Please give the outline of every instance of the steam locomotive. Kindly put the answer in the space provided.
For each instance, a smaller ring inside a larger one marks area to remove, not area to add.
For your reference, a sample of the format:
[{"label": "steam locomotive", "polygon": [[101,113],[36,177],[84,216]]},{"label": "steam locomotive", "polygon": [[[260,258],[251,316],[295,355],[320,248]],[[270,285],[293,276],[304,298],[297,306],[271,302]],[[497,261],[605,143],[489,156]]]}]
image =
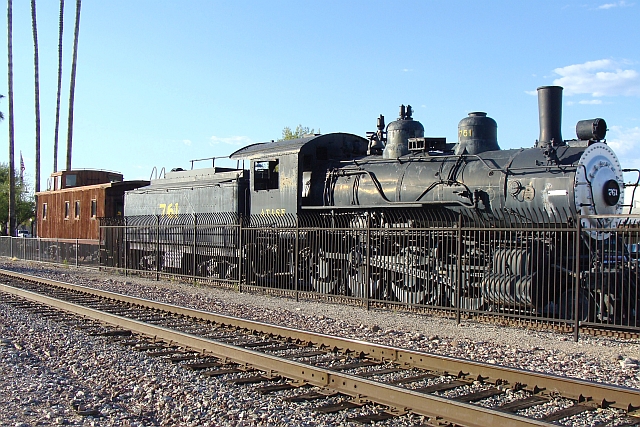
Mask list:
[{"label": "steam locomotive", "polygon": [[[193,234],[183,236],[183,245],[168,246],[159,253],[150,236],[129,236],[128,243],[138,267],[161,270],[193,265],[189,273],[225,279],[232,274],[246,274],[246,281],[264,282],[283,275],[314,291],[332,293],[340,289],[351,296],[384,298],[411,304],[428,304],[445,307],[458,306],[473,310],[512,307],[571,318],[576,301],[585,318],[609,319],[636,316],[637,296],[627,273],[608,264],[594,271],[592,260],[573,257],[578,244],[587,252],[624,254],[623,242],[601,230],[617,229],[623,209],[623,171],[614,151],[605,143],[606,123],[602,118],[577,122],[577,139],[564,140],[561,134],[562,86],[538,87],[540,134],[533,148],[501,150],[497,141],[497,123],[483,112],[472,112],[458,124],[458,142],[448,144],[445,138],[425,137],[423,125],[412,117],[412,108],[401,106],[399,118],[386,126],[382,114],[378,119],[376,132],[367,133],[367,138],[345,133],[306,136],[299,139],[254,144],[235,151],[229,158],[249,163],[249,168],[174,169],[145,187],[125,193],[125,217],[152,215],[173,219],[186,214],[223,212],[246,218],[316,215],[322,229],[300,234],[295,249],[290,234],[265,231],[250,243],[230,243],[228,238],[209,236],[207,253],[195,249]],[[497,218],[505,218],[505,214],[535,221],[531,212],[544,212],[546,223],[583,229],[579,242],[561,242],[548,229],[524,234],[501,230]],[[463,236],[442,226],[444,218],[484,220],[489,233],[469,233]],[[402,227],[405,236],[389,242],[384,236]],[[249,272],[237,272],[242,257],[249,266]],[[624,304],[632,310],[619,310]]]}]

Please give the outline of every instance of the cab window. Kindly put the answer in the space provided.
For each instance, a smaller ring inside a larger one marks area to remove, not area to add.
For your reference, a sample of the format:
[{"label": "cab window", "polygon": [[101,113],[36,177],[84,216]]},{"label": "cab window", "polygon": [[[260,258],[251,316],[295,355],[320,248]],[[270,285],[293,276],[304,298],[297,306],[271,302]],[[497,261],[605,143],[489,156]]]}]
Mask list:
[{"label": "cab window", "polygon": [[257,191],[262,190],[279,189],[279,160],[272,160],[270,161],[257,161],[254,165],[254,190]]}]

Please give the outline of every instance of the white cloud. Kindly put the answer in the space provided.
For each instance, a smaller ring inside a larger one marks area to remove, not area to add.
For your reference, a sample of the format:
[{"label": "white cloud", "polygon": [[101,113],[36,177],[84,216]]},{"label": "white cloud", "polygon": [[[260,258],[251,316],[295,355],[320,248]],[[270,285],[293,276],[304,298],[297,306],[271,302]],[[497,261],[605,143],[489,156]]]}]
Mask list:
[{"label": "white cloud", "polygon": [[596,99],[592,100],[583,100],[579,101],[579,104],[588,105],[599,105],[603,103],[602,100]]},{"label": "white cloud", "polygon": [[182,141],[184,145],[190,146],[192,145],[192,141],[187,139],[186,139]]},{"label": "white cloud", "polygon": [[571,65],[555,69],[553,72],[561,77],[554,80],[553,84],[563,86],[565,94],[569,96],[579,94],[589,94],[594,97],[609,96],[640,96],[640,73],[632,69],[621,69],[623,64],[609,59],[601,59],[603,60],[591,61],[580,64]]},{"label": "white cloud", "polygon": [[[629,128],[625,128],[618,126],[611,126],[607,135],[607,144],[613,149],[621,163],[622,168],[627,168],[640,169],[640,127]],[[625,174],[625,182],[632,178],[637,180],[637,174]]]},{"label": "white cloud", "polygon": [[238,146],[242,146],[252,144],[253,142],[249,137],[243,136],[219,137],[215,136],[211,136],[210,141],[210,145],[214,146],[220,144],[224,144]]},{"label": "white cloud", "polygon": [[406,72],[411,72],[415,70],[411,69],[405,68],[401,71]]},{"label": "white cloud", "polygon": [[598,6],[597,10],[598,9],[605,9],[603,10],[619,7],[629,7],[634,5],[634,3],[629,3],[623,0],[620,0],[620,1],[612,3],[608,3]]},{"label": "white cloud", "polygon": [[594,100],[582,100],[578,102],[571,101],[567,101],[566,104],[568,106],[572,106],[577,104],[584,105],[599,105],[603,104],[602,100],[596,99],[592,99]]}]

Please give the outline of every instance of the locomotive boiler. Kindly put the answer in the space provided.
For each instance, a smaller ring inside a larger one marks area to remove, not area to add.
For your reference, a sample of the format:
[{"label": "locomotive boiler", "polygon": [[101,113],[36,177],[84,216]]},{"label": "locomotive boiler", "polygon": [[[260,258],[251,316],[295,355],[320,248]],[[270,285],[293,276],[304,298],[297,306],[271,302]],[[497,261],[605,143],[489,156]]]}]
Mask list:
[{"label": "locomotive boiler", "polygon": [[[539,91],[540,113],[540,136],[533,149],[500,150],[497,139],[497,123],[483,112],[473,112],[459,123],[457,144],[446,144],[443,138],[425,138],[423,126],[411,117],[410,107],[401,111],[400,118],[388,126],[386,144],[380,155],[366,157],[349,165],[328,169],[322,206],[373,207],[416,205],[449,209],[462,213],[467,212],[490,214],[505,209],[524,213],[530,210],[542,210],[550,214],[561,211],[574,218],[579,214],[613,215],[622,213],[624,183],[622,169],[614,151],[603,142],[606,132],[606,124],[603,119],[580,121],[577,126],[577,139],[566,141],[561,136],[561,117],[562,87],[540,87]],[[584,223],[584,227],[613,225],[612,219],[605,219],[598,224]],[[382,139],[377,134],[372,140]]]},{"label": "locomotive boiler", "polygon": [[[356,297],[379,298],[410,304],[539,313],[569,318],[576,303],[585,317],[620,320],[622,304],[637,306],[636,292],[622,285],[630,280],[612,263],[595,262],[584,253],[624,255],[623,243],[605,231],[616,229],[623,209],[623,171],[613,150],[605,143],[606,123],[602,118],[577,122],[575,139],[564,140],[561,133],[562,87],[546,86],[538,89],[540,133],[532,148],[500,150],[496,122],[482,112],[472,112],[458,124],[458,142],[450,143],[439,137],[425,137],[423,124],[414,119],[411,107],[402,105],[398,119],[386,125],[381,115],[376,130],[366,138],[346,133],[306,136],[301,139],[254,144],[234,152],[229,158],[249,163],[249,168],[176,171],[152,182],[150,186],[127,193],[124,215],[169,215],[175,216],[221,212],[266,226],[250,239],[219,239],[208,242],[219,249],[197,252],[195,235],[184,235],[184,245],[173,245],[160,256],[150,256],[152,249],[146,238],[131,238],[131,249],[139,252],[140,263],[155,269],[194,265],[189,272],[224,278],[233,270],[248,283],[265,284],[285,278],[291,286],[327,293],[339,292]],[[272,231],[269,226],[285,215],[296,218],[296,233]],[[484,230],[463,233],[449,226],[451,218],[459,224],[472,220],[486,225]],[[531,232],[514,232],[503,226],[508,217],[531,225]],[[579,227],[581,238],[576,241],[557,237],[563,227]],[[626,311],[625,317],[637,315],[635,309]],[[312,223],[304,223],[308,217],[320,218]],[[554,230],[538,226],[553,223]]]}]

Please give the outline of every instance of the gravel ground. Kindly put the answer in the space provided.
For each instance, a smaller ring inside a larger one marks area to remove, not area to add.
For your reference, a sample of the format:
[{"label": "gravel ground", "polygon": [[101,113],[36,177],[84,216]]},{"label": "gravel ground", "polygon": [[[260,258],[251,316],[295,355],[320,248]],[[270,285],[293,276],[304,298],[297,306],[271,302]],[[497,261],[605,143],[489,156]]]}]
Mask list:
[{"label": "gravel ground", "polygon": [[[180,367],[133,351],[127,351],[105,338],[91,337],[64,325],[37,318],[0,303],[0,425],[14,426],[59,425],[129,426],[172,425],[232,425],[263,426],[306,425],[311,426],[352,425],[346,417],[373,411],[372,406],[328,416],[311,411],[315,403],[290,403],[282,401],[287,391],[265,397],[252,391],[254,386],[235,387],[227,385],[224,378],[204,378]],[[465,321],[458,326],[453,320],[381,310],[366,310],[361,308],[248,294],[202,286],[110,275],[102,272],[83,270],[1,259],[0,267],[92,287],[205,310],[293,327],[445,355],[557,374],[640,389],[640,343],[636,341],[584,336],[576,344],[571,335],[514,328],[505,328]],[[592,425],[616,415],[605,411],[590,411],[588,415],[567,421],[565,425]],[[405,417],[376,425],[418,425],[419,417]]]}]

